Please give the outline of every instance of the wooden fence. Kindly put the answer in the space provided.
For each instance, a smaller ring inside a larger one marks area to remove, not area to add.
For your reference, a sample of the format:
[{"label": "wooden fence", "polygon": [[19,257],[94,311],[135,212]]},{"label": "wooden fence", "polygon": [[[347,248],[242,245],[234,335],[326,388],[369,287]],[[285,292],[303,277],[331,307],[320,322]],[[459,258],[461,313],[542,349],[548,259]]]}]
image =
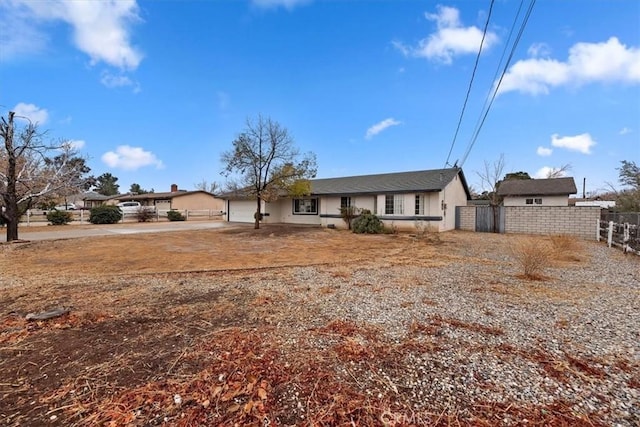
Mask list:
[{"label": "wooden fence", "polygon": [[606,240],[609,247],[615,246],[620,248],[626,253],[635,253],[640,255],[640,225],[624,222],[626,223],[619,223],[612,221],[608,221],[600,219],[598,222],[598,231],[597,233],[598,241]]}]

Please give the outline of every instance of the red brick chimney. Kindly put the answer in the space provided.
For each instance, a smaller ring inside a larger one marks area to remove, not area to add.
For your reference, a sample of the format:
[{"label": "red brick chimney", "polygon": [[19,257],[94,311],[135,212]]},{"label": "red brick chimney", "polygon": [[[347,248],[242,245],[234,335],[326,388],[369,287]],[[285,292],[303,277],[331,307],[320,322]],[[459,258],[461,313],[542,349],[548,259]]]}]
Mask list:
[{"label": "red brick chimney", "polygon": [[177,192],[178,190],[178,185],[176,184],[171,184],[171,192]]}]

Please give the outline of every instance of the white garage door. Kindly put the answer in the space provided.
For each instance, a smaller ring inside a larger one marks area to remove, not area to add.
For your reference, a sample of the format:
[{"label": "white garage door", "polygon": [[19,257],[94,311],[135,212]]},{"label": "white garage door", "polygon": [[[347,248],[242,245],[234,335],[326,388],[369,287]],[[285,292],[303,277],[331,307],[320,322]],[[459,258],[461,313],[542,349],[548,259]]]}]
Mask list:
[{"label": "white garage door", "polygon": [[229,221],[236,222],[247,222],[254,223],[254,215],[256,211],[256,200],[251,200],[247,201],[243,200],[239,201],[235,200],[230,200],[228,210],[229,208]]}]

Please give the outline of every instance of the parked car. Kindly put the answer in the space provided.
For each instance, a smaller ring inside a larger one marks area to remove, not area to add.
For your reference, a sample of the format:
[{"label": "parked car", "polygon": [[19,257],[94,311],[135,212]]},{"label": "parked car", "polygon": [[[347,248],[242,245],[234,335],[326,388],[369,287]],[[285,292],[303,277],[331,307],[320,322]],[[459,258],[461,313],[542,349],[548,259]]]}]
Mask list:
[{"label": "parked car", "polygon": [[141,208],[154,212],[156,207],[152,206],[142,206],[139,202],[135,201],[129,201],[127,202],[122,202],[117,204],[118,207],[123,214],[134,214],[138,212]]},{"label": "parked car", "polygon": [[65,204],[57,205],[52,209],[61,211],[64,210],[76,210],[77,208],[75,204],[73,203],[67,203]]}]

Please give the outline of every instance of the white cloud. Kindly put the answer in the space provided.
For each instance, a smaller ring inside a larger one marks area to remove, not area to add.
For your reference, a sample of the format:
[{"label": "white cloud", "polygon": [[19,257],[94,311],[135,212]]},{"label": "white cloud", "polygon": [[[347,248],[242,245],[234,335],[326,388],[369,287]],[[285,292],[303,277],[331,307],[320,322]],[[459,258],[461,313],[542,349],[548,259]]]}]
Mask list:
[{"label": "white cloud", "polygon": [[48,110],[40,108],[33,104],[22,103],[18,103],[13,109],[16,115],[16,118],[25,118],[33,124],[44,125],[48,120]]},{"label": "white cloud", "polygon": [[386,129],[392,126],[400,125],[402,122],[396,120],[392,118],[388,118],[376,124],[375,124],[367,129],[365,137],[366,139],[370,139],[374,136],[380,133]]},{"label": "white cloud", "polygon": [[310,3],[313,0],[252,0],[252,5],[263,8],[272,8],[283,7],[290,10],[298,6]]},{"label": "white cloud", "polygon": [[553,150],[549,148],[540,146],[537,149],[537,154],[540,156],[549,156],[552,154]]},{"label": "white cloud", "polygon": [[547,44],[543,43],[534,43],[528,48],[527,53],[532,57],[546,57],[550,55],[551,51],[550,47]]},{"label": "white cloud", "polygon": [[580,152],[584,154],[590,154],[592,146],[596,145],[596,141],[592,139],[589,133],[579,134],[581,135],[571,136],[567,136],[561,137],[555,133],[551,137],[551,144],[555,147],[567,149],[567,150]]},{"label": "white cloud", "polygon": [[536,179],[544,179],[549,177],[553,175],[557,175],[557,177],[561,177],[566,176],[566,172],[560,172],[557,168],[545,166],[541,168],[534,174],[533,178]]},{"label": "white cloud", "polygon": [[74,150],[79,150],[83,148],[86,144],[87,143],[83,140],[69,140],[64,143],[69,146],[69,148],[73,149]]},{"label": "white cloud", "polygon": [[533,178],[536,179],[543,179],[547,177],[553,170],[553,168],[551,167],[545,166],[541,168],[534,174]]},{"label": "white cloud", "polygon": [[146,151],[140,147],[132,147],[128,145],[121,145],[116,148],[115,152],[111,151],[107,152],[102,155],[102,161],[111,168],[120,168],[126,170],[136,170],[144,166],[154,165],[159,169],[164,167],[163,163],[152,152]]},{"label": "white cloud", "polygon": [[604,43],[577,43],[570,48],[568,59],[564,62],[553,59],[546,59],[532,58],[519,61],[512,66],[504,76],[499,92],[518,91],[531,94],[547,94],[551,88],[566,85],[581,85],[596,82],[620,82],[630,84],[640,84],[640,47],[628,47],[622,44],[616,37],[612,37]]},{"label": "white cloud", "polygon": [[[38,1],[24,0],[14,0],[3,3],[2,12],[10,14],[14,21],[11,25],[18,30],[14,32],[4,32],[2,39],[12,48],[12,54],[17,54],[16,49],[20,49],[22,54],[31,53],[27,48],[31,45],[41,48],[46,39],[42,25],[51,21],[63,21],[73,28],[73,44],[90,57],[92,66],[99,62],[123,69],[133,70],[137,68],[143,56],[130,42],[130,28],[132,24],[140,21],[136,0],[113,0],[91,1],[57,0]],[[5,18],[0,23],[4,24]],[[35,42],[30,39],[35,37]]]},{"label": "white cloud", "polygon": [[[425,13],[425,18],[436,22],[437,31],[426,38],[419,41],[416,47],[410,47],[398,42],[393,42],[393,46],[406,56],[423,57],[446,64],[450,64],[455,56],[477,53],[480,47],[484,31],[475,26],[463,27],[460,21],[458,8],[443,6],[438,6],[437,14]],[[488,49],[498,41],[498,36],[491,31],[487,31],[484,42],[483,50]]]},{"label": "white cloud", "polygon": [[140,85],[127,76],[123,74],[113,74],[107,71],[105,71],[101,74],[101,78],[100,82],[106,87],[110,88],[114,88],[132,86],[134,93],[139,93],[141,90]]},{"label": "white cloud", "polygon": [[624,127],[619,132],[620,135],[625,135],[630,133],[633,131],[630,128]]},{"label": "white cloud", "polygon": [[28,10],[12,2],[0,1],[0,44],[0,61],[10,60],[25,54],[26,51],[30,54],[36,54],[46,50],[48,39],[46,35],[33,25],[32,13]]}]

